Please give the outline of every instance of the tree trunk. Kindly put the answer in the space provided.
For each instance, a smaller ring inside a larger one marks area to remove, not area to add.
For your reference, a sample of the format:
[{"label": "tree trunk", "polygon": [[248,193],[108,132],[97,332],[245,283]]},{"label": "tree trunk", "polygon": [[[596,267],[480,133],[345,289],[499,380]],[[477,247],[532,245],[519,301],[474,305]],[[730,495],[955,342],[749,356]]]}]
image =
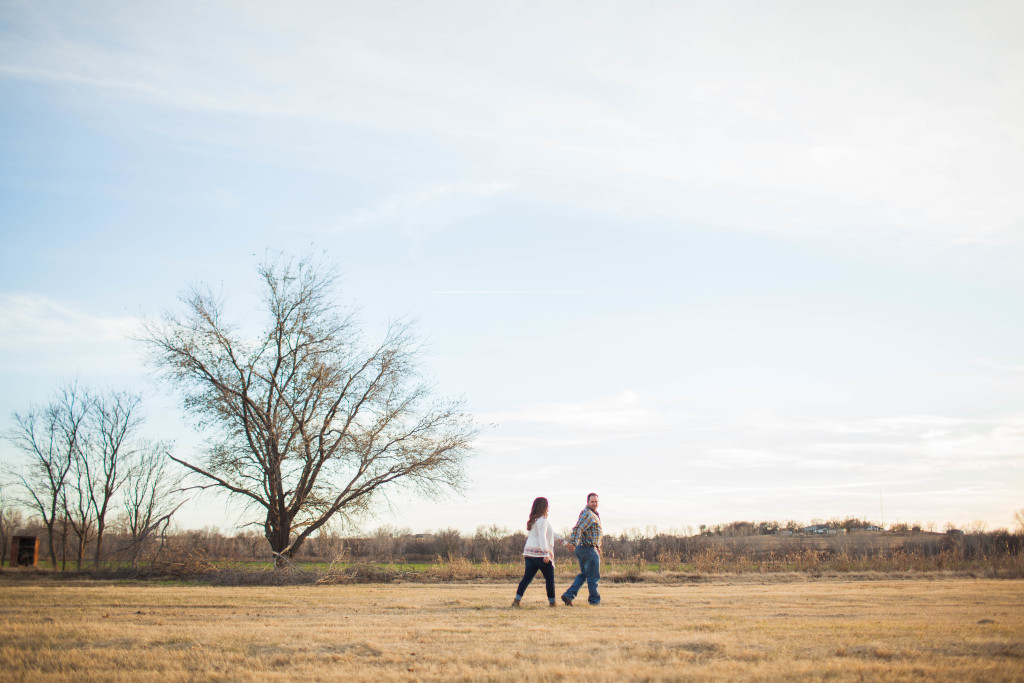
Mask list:
[{"label": "tree trunk", "polygon": [[48,548],[51,561],[51,568],[56,571],[57,565],[57,557],[55,540],[55,521],[51,519],[50,523],[46,524],[49,544],[49,548]]},{"label": "tree trunk", "polygon": [[101,520],[97,522],[96,543],[96,547],[94,557],[94,568],[101,561],[102,553],[102,545],[104,529],[104,524]]},{"label": "tree trunk", "polygon": [[265,535],[271,547],[274,557],[274,565],[276,569],[285,567],[293,554],[293,549],[288,548],[290,535],[284,526],[272,523],[275,521],[269,515],[265,527]]},{"label": "tree trunk", "polygon": [[67,521],[65,518],[62,522],[61,531],[61,572],[66,571],[66,567],[68,550],[68,536]]},{"label": "tree trunk", "polygon": [[76,561],[76,570],[81,571],[83,567],[87,539],[84,533],[78,535],[78,549]]},{"label": "tree trunk", "polygon": [[270,526],[268,521],[265,535],[269,543],[274,554],[275,565],[275,569],[283,568],[287,566],[303,544],[306,539],[300,536],[293,541],[291,540],[289,531],[284,527],[275,528]]}]

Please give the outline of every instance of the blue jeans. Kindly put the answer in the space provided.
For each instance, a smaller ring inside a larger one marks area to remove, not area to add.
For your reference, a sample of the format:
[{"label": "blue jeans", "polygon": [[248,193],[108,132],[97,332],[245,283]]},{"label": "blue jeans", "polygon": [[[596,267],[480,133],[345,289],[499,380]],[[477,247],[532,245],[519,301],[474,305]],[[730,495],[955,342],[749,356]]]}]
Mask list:
[{"label": "blue jeans", "polygon": [[580,571],[564,594],[571,599],[575,598],[585,580],[588,588],[588,603],[595,605],[600,604],[601,599],[598,590],[598,585],[600,578],[600,556],[594,547],[586,546],[577,546],[575,551],[580,567]]}]

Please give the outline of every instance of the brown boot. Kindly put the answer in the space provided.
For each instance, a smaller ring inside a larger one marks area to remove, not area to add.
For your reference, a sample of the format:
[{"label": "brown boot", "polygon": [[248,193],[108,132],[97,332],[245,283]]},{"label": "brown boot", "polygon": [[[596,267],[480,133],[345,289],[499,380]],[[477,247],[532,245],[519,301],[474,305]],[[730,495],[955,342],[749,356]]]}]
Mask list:
[{"label": "brown boot", "polygon": [[511,607],[515,608],[519,608],[521,606],[520,602],[522,601],[518,598],[515,598],[512,603]]}]

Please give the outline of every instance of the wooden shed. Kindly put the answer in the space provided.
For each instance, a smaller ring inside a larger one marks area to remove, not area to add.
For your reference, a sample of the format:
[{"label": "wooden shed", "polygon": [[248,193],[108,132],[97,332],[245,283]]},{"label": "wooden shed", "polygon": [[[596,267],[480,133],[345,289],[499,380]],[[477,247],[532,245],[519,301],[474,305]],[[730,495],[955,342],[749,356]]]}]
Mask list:
[{"label": "wooden shed", "polygon": [[39,539],[35,536],[14,536],[12,540],[10,562],[11,567],[22,566],[37,566],[39,546]]}]

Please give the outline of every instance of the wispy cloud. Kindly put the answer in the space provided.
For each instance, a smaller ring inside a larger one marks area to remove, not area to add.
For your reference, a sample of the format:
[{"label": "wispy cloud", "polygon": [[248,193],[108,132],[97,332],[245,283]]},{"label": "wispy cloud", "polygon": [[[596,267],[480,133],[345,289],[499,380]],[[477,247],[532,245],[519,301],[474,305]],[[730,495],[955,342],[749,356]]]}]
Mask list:
[{"label": "wispy cloud", "polygon": [[138,357],[128,339],[139,332],[139,322],[133,317],[110,317],[98,316],[36,294],[12,293],[0,293],[0,369],[6,372],[18,372],[30,367],[35,371],[44,371],[70,373],[79,372],[121,372],[139,369]]},{"label": "wispy cloud", "polygon": [[[712,6],[651,6],[624,16],[616,7],[589,7],[583,24],[574,6],[503,9],[491,5],[405,8],[399,17],[386,7],[296,7],[249,2],[243,17],[233,6],[163,7],[113,5],[78,13],[26,4],[7,12],[0,69],[3,78],[74,87],[77,98],[96,88],[95,100],[108,103],[113,93],[165,112],[197,112],[219,122],[254,116],[287,126],[322,125],[332,139],[350,141],[371,130],[402,139],[436,139],[463,154],[467,176],[500,164],[521,198],[735,229],[858,240],[1001,244],[1024,242],[1022,186],[1024,182],[1024,140],[1018,131],[1024,112],[1017,69],[1024,52],[1019,41],[991,36],[1021,22],[1021,9],[1009,2],[923,14],[915,7],[864,3],[845,13],[841,26],[825,13],[806,12],[797,17],[771,4],[751,6],[741,15]],[[401,220],[409,208],[434,206],[437,197],[428,189],[350,218],[353,223]],[[414,160],[420,173],[434,167],[432,158]],[[904,23],[918,27],[912,34],[887,29]],[[202,136],[200,121],[190,118],[187,128]]]},{"label": "wispy cloud", "polygon": [[663,476],[670,479],[674,472],[723,471],[759,473],[778,487],[780,479],[798,477],[822,482],[841,472],[858,480],[900,477],[915,481],[925,476],[955,480],[958,472],[1010,473],[1024,470],[1024,415],[1016,414],[969,418],[917,414],[867,419],[841,419],[823,420],[792,415],[712,413],[703,414],[666,409],[628,391],[622,394],[586,402],[538,403],[480,417],[499,424],[500,433],[482,441],[484,450],[554,452],[586,446],[595,452],[622,453],[622,440],[629,440],[630,448],[639,449],[638,462],[657,462]]},{"label": "wispy cloud", "polygon": [[25,67],[0,64],[0,75],[5,76],[10,79],[16,79],[48,84],[71,84],[91,86],[99,88],[129,91],[134,91],[142,95],[163,97],[164,93],[150,84],[143,82],[130,82],[107,77],[93,76],[71,71],[57,71],[45,68]]},{"label": "wispy cloud", "polygon": [[1018,373],[1024,373],[1024,365],[1017,365],[1001,363],[985,358],[980,358],[976,359],[972,359],[971,363],[976,366],[1005,373],[1017,374]]},{"label": "wispy cloud", "polygon": [[619,289],[559,289],[537,290],[509,289],[507,290],[442,290],[430,292],[436,295],[498,296],[531,295],[571,295],[614,294],[644,294],[665,293],[672,290],[641,290]]},{"label": "wispy cloud", "polygon": [[451,227],[458,222],[487,210],[493,200],[510,189],[511,184],[500,182],[458,183],[433,185],[416,191],[393,195],[375,205],[360,209],[341,219],[332,231],[343,231],[357,229],[395,229],[414,241],[418,241]]},{"label": "wispy cloud", "polygon": [[537,403],[505,411],[481,414],[481,420],[504,425],[539,425],[575,431],[595,431],[606,435],[611,432],[645,432],[655,429],[664,429],[667,425],[667,415],[645,407],[635,393],[625,390],[617,396],[587,402]]}]

